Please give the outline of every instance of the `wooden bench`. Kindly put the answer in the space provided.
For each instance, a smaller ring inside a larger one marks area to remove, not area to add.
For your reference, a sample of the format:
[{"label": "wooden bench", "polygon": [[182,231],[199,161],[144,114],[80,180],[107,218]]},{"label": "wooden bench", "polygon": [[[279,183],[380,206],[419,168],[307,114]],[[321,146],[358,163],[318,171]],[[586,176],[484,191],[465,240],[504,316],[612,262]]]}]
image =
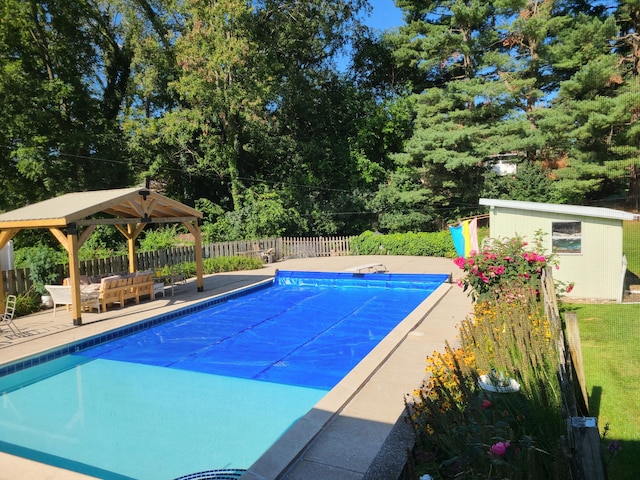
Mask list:
[{"label": "wooden bench", "polygon": [[369,263],[371,264],[366,264],[346,269],[345,271],[358,273],[362,273],[366,271],[373,273],[383,273],[387,272],[386,267],[381,263]]},{"label": "wooden bench", "polygon": [[118,303],[120,307],[124,306],[126,301],[132,299],[138,304],[142,296],[148,295],[152,301],[155,297],[154,284],[154,276],[152,271],[146,272],[138,272],[134,274],[123,276],[117,275],[103,278],[98,289],[100,302],[103,310],[106,311],[107,305]]}]

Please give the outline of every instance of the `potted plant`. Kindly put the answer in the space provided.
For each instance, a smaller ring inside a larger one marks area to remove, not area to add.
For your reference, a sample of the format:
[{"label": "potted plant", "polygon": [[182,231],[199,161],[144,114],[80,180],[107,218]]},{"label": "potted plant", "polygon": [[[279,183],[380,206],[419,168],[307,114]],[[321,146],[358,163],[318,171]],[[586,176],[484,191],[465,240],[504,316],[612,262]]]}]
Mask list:
[{"label": "potted plant", "polygon": [[55,249],[44,245],[40,245],[33,249],[28,261],[29,269],[29,277],[33,285],[34,290],[41,295],[42,304],[48,307],[52,306],[51,298],[44,285],[56,283],[59,275],[58,271],[59,255]]}]

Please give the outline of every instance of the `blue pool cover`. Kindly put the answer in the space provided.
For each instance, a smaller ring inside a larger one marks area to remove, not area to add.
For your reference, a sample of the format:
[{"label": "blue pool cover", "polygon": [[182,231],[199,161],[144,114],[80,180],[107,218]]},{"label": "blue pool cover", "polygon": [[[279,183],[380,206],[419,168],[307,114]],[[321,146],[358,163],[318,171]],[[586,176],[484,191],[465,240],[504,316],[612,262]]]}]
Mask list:
[{"label": "blue pool cover", "polygon": [[327,390],[331,388],[401,321],[441,284],[449,279],[449,275],[371,274],[279,271],[270,288],[243,296],[214,307],[100,346],[79,353],[84,356],[129,362]]}]

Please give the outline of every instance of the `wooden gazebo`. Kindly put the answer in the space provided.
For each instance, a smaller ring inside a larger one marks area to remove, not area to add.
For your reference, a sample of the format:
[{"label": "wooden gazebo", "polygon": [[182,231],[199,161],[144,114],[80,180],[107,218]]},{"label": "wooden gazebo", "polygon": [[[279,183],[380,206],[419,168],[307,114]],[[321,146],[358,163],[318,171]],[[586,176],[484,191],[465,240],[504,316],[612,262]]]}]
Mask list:
[{"label": "wooden gazebo", "polygon": [[[197,291],[203,291],[202,244],[199,223],[202,213],[190,207],[144,187],[134,187],[122,189],[91,191],[70,193],[5,213],[0,215],[0,250],[22,229],[48,229],[68,252],[70,280],[72,287],[72,309],[74,325],[82,325],[81,313],[78,250],[94,231],[97,225],[113,225],[127,238],[128,244],[129,272],[136,272],[135,240],[147,224],[182,223],[195,238],[195,256],[197,271]],[[0,273],[0,300],[4,301],[4,281]]]}]

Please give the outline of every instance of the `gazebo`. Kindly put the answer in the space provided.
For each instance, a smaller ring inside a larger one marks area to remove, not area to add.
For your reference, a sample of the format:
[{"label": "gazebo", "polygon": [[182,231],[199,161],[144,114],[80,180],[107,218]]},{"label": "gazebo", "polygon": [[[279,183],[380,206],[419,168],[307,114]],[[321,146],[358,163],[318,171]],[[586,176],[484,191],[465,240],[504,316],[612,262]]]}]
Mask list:
[{"label": "gazebo", "polygon": [[[195,252],[197,283],[197,290],[203,292],[202,243],[199,222],[202,218],[202,213],[190,207],[144,187],[134,187],[122,189],[90,191],[70,193],[11,211],[0,215],[0,250],[22,229],[48,229],[67,251],[69,256],[69,271],[72,290],[72,309],[74,325],[82,325],[81,313],[78,250],[90,236],[98,225],[113,225],[127,238],[128,248],[129,272],[133,273],[136,269],[135,240],[145,227],[150,224],[182,223],[195,238]],[[0,274],[0,300],[4,300],[4,280]]]}]

